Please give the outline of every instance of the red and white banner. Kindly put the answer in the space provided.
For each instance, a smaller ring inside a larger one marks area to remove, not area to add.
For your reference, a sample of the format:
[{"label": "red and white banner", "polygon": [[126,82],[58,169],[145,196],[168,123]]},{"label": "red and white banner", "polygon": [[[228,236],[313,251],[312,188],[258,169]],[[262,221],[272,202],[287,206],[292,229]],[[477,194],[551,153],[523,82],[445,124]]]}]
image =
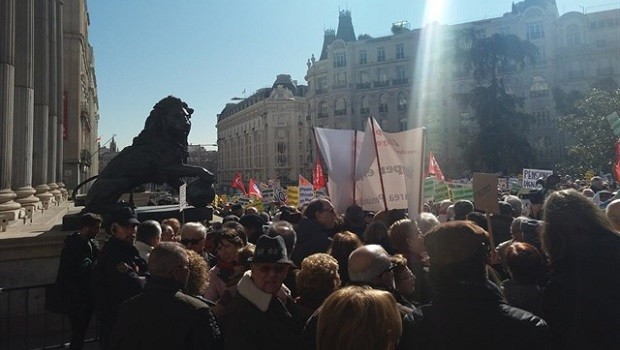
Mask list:
[{"label": "red and white banner", "polygon": [[315,165],[313,169],[313,184],[314,190],[317,190],[321,188],[325,188],[326,186],[326,181],[323,170],[321,164],[320,159],[317,158]]},{"label": "red and white banner", "polygon": [[306,203],[309,203],[314,197],[314,191],[313,184],[311,183],[300,174],[299,176],[298,183],[299,197],[299,201],[298,205],[302,205]]}]

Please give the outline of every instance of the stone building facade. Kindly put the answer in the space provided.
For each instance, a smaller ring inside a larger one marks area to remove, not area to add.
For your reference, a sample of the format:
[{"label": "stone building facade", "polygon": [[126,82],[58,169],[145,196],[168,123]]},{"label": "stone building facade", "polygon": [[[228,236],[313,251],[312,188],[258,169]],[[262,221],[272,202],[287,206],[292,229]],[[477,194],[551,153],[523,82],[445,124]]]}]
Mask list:
[{"label": "stone building facade", "polygon": [[[78,179],[68,176],[64,169],[66,161],[71,163],[75,144],[82,142],[82,129],[72,129],[74,119],[80,120],[80,112],[73,106],[82,106],[84,99],[88,101],[86,109],[96,112],[96,86],[92,61],[92,49],[87,42],[88,14],[85,0],[70,1],[58,0],[0,0],[0,215],[11,221],[25,214],[24,208],[30,206],[46,208],[51,203],[66,198],[67,191],[63,182],[71,181],[74,186]],[[96,117],[91,124],[92,135],[88,135],[92,147],[96,136]],[[85,63],[76,70],[72,63],[79,59]],[[83,69],[90,69],[84,78],[81,73]],[[86,86],[86,91],[80,92]]]},{"label": "stone building facade", "polygon": [[244,181],[248,181],[250,177],[263,182],[269,179],[279,179],[281,183],[296,182],[299,174],[310,176],[313,158],[312,153],[313,141],[310,135],[309,125],[306,121],[307,111],[307,103],[304,97],[307,90],[305,86],[296,84],[289,75],[281,74],[277,78],[272,87],[259,89],[254,94],[238,103],[229,103],[218,116],[217,128],[218,146],[218,180],[223,190],[228,189],[234,175],[238,172],[242,173]]},{"label": "stone building facade", "polygon": [[355,37],[350,11],[340,12],[338,29],[325,31],[323,47],[318,61],[314,56],[308,61],[306,80],[308,84],[307,102],[310,126],[363,130],[367,117],[372,116],[380,122],[383,129],[392,132],[423,126],[427,128],[427,149],[433,151],[442,168],[452,177],[459,177],[466,168],[461,155],[461,142],[470,135],[472,126],[468,118],[471,112],[460,97],[476,86],[471,74],[458,61],[448,59],[449,48],[457,45],[462,30],[474,30],[479,36],[490,36],[494,34],[514,34],[533,43],[540,50],[537,62],[522,69],[509,65],[502,68],[500,76],[507,91],[524,99],[523,111],[529,114],[529,142],[535,149],[537,167],[551,169],[565,154],[565,146],[570,142],[557,128],[554,119],[557,115],[552,92],[554,88],[583,91],[592,83],[601,78],[613,78],[620,83],[620,9],[586,13],[569,12],[560,16],[554,0],[526,0],[513,5],[512,10],[500,17],[454,25],[429,24],[425,27],[411,30],[405,22],[393,23],[391,35],[373,38],[367,35]]}]

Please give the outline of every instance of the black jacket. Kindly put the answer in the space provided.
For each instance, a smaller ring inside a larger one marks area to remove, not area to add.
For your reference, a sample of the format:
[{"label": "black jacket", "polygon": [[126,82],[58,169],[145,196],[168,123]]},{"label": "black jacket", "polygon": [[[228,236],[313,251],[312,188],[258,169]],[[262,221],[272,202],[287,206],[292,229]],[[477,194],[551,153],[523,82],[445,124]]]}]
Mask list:
[{"label": "black jacket", "polygon": [[497,286],[488,281],[483,284],[456,284],[443,288],[436,288],[433,302],[419,308],[407,317],[408,321],[413,321],[412,339],[415,343],[414,349],[423,349],[427,350],[440,349],[526,349],[530,350],[541,349],[548,349],[550,345],[550,331],[544,320],[526,311],[506,305]]},{"label": "black jacket", "polygon": [[61,253],[57,281],[57,285],[60,289],[65,305],[69,310],[78,309],[84,304],[88,304],[92,305],[93,301],[92,276],[94,266],[98,256],[99,250],[93,240],[83,239],[77,231],[65,238],[63,247]]},{"label": "black jacket", "polygon": [[105,244],[100,253],[94,270],[93,283],[95,291],[95,311],[101,322],[112,324],[114,323],[120,304],[132,297],[142,292],[146,281],[145,276],[146,266],[146,262],[139,257],[139,253],[134,246],[118,239],[112,236]]},{"label": "black jacket", "polygon": [[297,241],[292,253],[291,259],[295,264],[297,266],[301,266],[301,263],[304,258],[315,253],[326,253],[331,244],[332,231],[319,224],[316,220],[311,220],[304,217],[299,222],[295,229],[297,236]]},{"label": "black jacket", "polygon": [[156,278],[149,278],[143,293],[129,300],[122,305],[111,338],[108,349],[210,349],[223,349],[223,339],[217,320],[210,310],[207,304],[194,297],[185,294],[180,291],[181,285],[173,279]]}]

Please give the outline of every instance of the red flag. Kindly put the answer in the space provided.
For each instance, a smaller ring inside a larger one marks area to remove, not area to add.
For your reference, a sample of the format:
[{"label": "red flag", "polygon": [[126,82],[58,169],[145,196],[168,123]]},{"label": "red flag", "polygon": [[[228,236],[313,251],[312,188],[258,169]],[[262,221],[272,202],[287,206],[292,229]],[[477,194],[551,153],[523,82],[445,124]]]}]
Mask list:
[{"label": "red flag", "polygon": [[248,188],[248,194],[250,195],[254,195],[259,198],[262,198],[262,194],[260,189],[258,185],[254,180],[255,179],[250,178]]},{"label": "red flag", "polygon": [[613,173],[616,179],[616,181],[620,181],[620,140],[619,138],[616,142],[615,146],[616,156],[616,160],[613,169]]},{"label": "red flag", "polygon": [[231,187],[234,188],[236,188],[240,190],[245,194],[246,194],[245,186],[244,185],[240,173],[236,173],[231,183]]},{"label": "red flag", "polygon": [[428,174],[431,175],[435,175],[438,181],[445,181],[444,175],[443,174],[432,152],[430,152],[429,157],[428,170]]},{"label": "red flag", "polygon": [[318,190],[317,189],[326,187],[326,183],[325,178],[320,161],[318,158],[315,165],[313,169],[313,184],[314,190]]}]

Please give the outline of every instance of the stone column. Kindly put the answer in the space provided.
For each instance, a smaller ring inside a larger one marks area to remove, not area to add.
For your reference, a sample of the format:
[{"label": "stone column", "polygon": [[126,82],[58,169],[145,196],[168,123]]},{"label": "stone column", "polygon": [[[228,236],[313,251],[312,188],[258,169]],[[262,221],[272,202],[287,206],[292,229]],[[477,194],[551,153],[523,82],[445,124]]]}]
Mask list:
[{"label": "stone column", "polygon": [[56,0],[57,38],[57,104],[58,112],[57,135],[57,139],[56,174],[56,178],[58,189],[61,193],[62,198],[67,198],[67,192],[65,185],[62,181],[63,177],[63,157],[64,119],[66,111],[65,112],[64,87],[64,71],[63,67],[64,61],[63,34],[64,30],[63,19],[63,10],[64,0]]},{"label": "stone column", "polygon": [[11,190],[12,184],[13,127],[14,117],[14,95],[15,73],[15,0],[0,0],[0,214],[8,217],[8,220],[15,220],[19,214],[21,205],[13,200],[17,194]]},{"label": "stone column", "polygon": [[57,70],[58,60],[57,53],[58,49],[57,44],[57,13],[56,0],[48,0],[49,47],[49,113],[48,136],[48,156],[47,183],[50,188],[54,201],[60,201],[61,197],[61,193],[58,189],[56,182],[57,153],[58,101],[58,79]]},{"label": "stone column", "polygon": [[40,200],[34,196],[36,190],[32,187],[33,145],[33,121],[34,99],[34,70],[33,66],[34,58],[34,0],[18,0],[16,6],[16,62],[15,85],[15,106],[14,125],[12,185],[17,196],[15,200],[23,206],[36,205]]},{"label": "stone column", "polygon": [[47,184],[48,161],[49,115],[49,44],[48,1],[44,0],[35,2],[35,63],[34,85],[35,89],[34,114],[33,151],[33,181],[36,191],[36,196],[40,199],[45,209],[48,205],[53,195],[49,192],[50,188]]}]

